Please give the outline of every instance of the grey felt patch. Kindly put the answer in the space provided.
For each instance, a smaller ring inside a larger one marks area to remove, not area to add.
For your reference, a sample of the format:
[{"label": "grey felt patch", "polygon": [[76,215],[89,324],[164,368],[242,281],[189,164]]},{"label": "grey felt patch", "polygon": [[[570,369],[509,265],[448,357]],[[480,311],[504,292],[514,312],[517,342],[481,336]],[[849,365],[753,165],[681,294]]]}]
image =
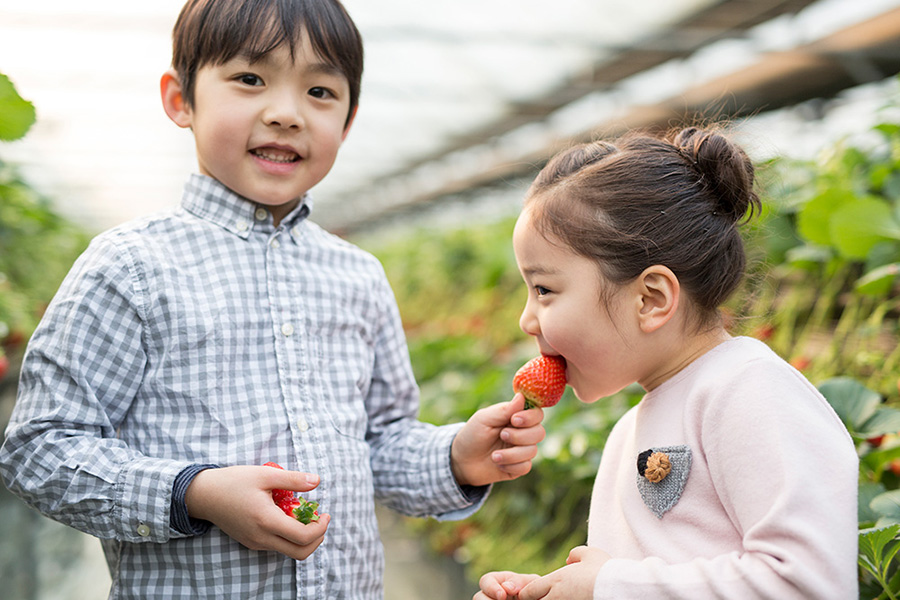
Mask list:
[{"label": "grey felt patch", "polygon": [[661,519],[664,513],[671,509],[680,499],[690,472],[692,461],[691,449],[685,445],[673,446],[655,447],[650,450],[654,452],[662,452],[668,455],[672,468],[670,473],[663,479],[657,483],[652,483],[638,472],[636,481],[638,489],[644,502],[657,517]]}]

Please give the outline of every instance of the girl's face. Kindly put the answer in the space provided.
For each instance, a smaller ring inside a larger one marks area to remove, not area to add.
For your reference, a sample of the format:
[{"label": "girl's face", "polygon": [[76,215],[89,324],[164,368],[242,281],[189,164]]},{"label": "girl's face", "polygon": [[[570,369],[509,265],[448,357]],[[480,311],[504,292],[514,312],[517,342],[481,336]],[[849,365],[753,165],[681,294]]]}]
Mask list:
[{"label": "girl's face", "polygon": [[520,320],[521,330],[534,337],[542,354],[561,355],[566,359],[568,383],[582,402],[591,402],[614,393],[641,377],[636,371],[641,361],[635,359],[635,349],[626,341],[637,335],[638,322],[630,308],[628,285],[612,292],[608,307],[601,304],[602,279],[596,262],[575,253],[561,242],[548,240],[532,226],[530,211],[525,210],[518,219],[513,236],[513,245],[519,269],[528,288],[528,298]]}]

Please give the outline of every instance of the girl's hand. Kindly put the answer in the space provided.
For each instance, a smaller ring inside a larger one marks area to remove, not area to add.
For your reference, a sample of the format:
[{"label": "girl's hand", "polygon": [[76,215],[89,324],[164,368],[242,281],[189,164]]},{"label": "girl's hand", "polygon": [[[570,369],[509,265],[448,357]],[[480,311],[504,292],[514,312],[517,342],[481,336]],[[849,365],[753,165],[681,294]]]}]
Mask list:
[{"label": "girl's hand", "polygon": [[530,582],[541,578],[537,575],[531,574],[519,574],[507,571],[495,572],[488,573],[481,577],[479,584],[481,589],[473,598],[473,600],[515,600],[519,591]]},{"label": "girl's hand", "polygon": [[477,411],[455,437],[451,449],[451,463],[453,472],[460,485],[480,486],[499,481],[514,479],[531,471],[532,459],[537,455],[537,443],[544,439],[545,433],[542,423],[543,413],[541,409],[524,410],[525,398],[517,393],[512,401],[493,405]]},{"label": "girl's hand", "polygon": [[519,592],[518,600],[592,600],[595,580],[602,565],[611,558],[609,554],[599,549],[585,546],[580,546],[571,551],[567,560],[568,565],[531,582]]},{"label": "girl's hand", "polygon": [[190,484],[185,497],[189,515],[194,518],[210,521],[235,540],[253,550],[268,550],[277,551],[297,560],[305,560],[323,541],[330,519],[330,515],[322,515],[318,521],[305,525],[285,514],[273,501],[272,489],[283,489],[303,492],[313,490],[320,483],[317,475],[262,466],[234,466],[201,471]]}]

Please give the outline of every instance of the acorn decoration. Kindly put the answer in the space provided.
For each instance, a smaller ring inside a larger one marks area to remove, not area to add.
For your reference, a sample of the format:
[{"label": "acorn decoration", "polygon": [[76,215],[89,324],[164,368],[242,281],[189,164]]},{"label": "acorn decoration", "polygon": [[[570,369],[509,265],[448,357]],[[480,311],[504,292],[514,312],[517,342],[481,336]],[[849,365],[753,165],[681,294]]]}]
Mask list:
[{"label": "acorn decoration", "polygon": [[665,453],[650,449],[640,453],[638,457],[637,466],[639,474],[652,483],[659,483],[671,472],[672,466],[669,456]]}]

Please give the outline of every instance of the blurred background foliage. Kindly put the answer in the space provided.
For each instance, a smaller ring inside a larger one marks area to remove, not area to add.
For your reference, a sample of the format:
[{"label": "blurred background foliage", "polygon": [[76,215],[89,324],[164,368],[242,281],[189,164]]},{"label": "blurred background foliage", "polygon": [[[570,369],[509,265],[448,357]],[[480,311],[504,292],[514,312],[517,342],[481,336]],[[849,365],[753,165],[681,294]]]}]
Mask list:
[{"label": "blurred background foliage", "polygon": [[[24,180],[16,167],[3,161],[0,156],[0,387],[14,385],[16,368],[24,351],[24,347],[52,296],[75,259],[90,241],[87,232],[55,213],[49,199],[43,196]],[[32,103],[21,98],[8,78],[0,73],[0,142],[7,142],[23,137],[37,118]]]},{"label": "blurred background foliage", "polygon": [[[900,422],[890,407],[900,404],[898,329],[900,254],[900,124],[886,122],[875,127],[865,149],[842,142],[824,150],[816,161],[777,159],[757,166],[764,207],[763,216],[744,229],[751,265],[745,284],[723,310],[731,333],[761,339],[823,389],[855,437],[862,461],[860,529],[885,525],[885,514],[868,506],[874,497],[897,488],[898,480],[888,464],[900,455]],[[386,242],[360,242],[382,259],[404,316],[414,368],[422,389],[422,419],[439,424],[465,420],[478,408],[511,398],[511,378],[517,368],[536,353],[536,346],[517,328],[526,293],[510,247],[514,218],[447,231],[422,228]],[[586,407],[568,391],[559,405],[545,411],[546,440],[542,443],[531,475],[496,486],[485,506],[472,518],[456,523],[410,520],[408,526],[424,534],[433,550],[449,555],[466,565],[473,582],[486,571],[501,569],[545,573],[562,566],[570,548],[586,542],[586,523],[592,484],[606,437],[615,421],[641,398],[638,385]],[[864,597],[876,597],[881,589],[868,571],[861,569]]]}]

